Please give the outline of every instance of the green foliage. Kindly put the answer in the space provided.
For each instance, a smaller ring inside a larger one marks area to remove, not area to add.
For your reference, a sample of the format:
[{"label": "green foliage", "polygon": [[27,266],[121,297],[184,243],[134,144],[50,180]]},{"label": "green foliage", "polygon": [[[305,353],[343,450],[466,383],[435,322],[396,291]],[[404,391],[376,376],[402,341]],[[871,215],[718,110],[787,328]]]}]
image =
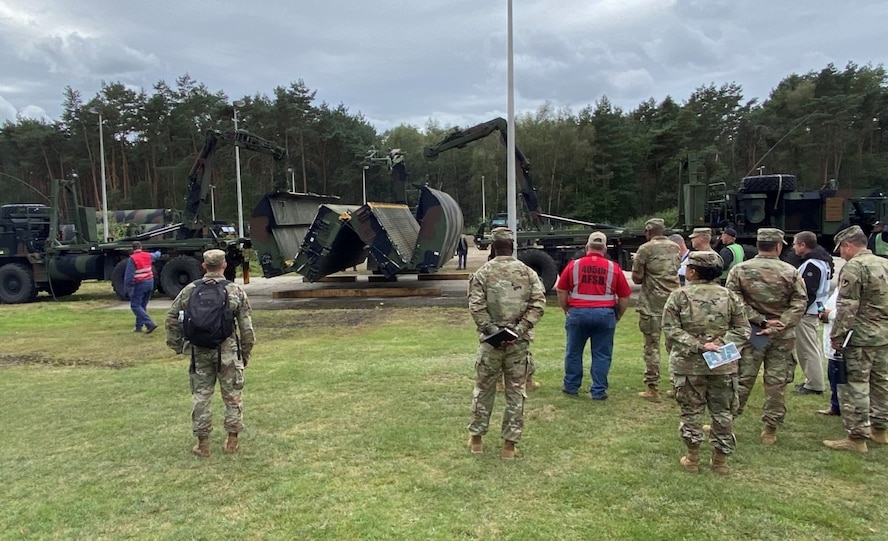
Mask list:
[{"label": "green foliage", "polygon": [[[634,396],[641,386],[641,341],[633,311],[618,325],[609,401],[601,403],[561,394],[564,316],[552,305],[537,330],[534,352],[541,389],[531,393],[525,408],[526,430],[516,462],[500,461],[496,428],[485,438],[485,454],[473,457],[466,448],[476,338],[467,311],[461,308],[387,308],[254,311],[258,342],[246,374],[245,423],[239,455],[223,455],[219,391],[213,401],[217,429],[211,436],[212,458],[192,457],[186,358],[164,348],[162,332],[133,336],[129,310],[108,310],[111,296],[88,283],[79,301],[5,306],[0,313],[3,412],[0,431],[8,436],[0,448],[0,469],[5,497],[0,529],[14,539],[584,539],[881,539],[887,537],[880,487],[888,481],[886,448],[873,444],[865,457],[827,450],[819,440],[844,436],[840,421],[812,414],[826,397],[787,396],[789,415],[773,449],[759,445],[757,410],[763,398],[760,381],[735,429],[738,443],[730,477],[685,473],[678,464],[683,448],[677,432],[678,408],[672,401],[652,405]],[[499,393],[492,425],[497,427],[504,398]],[[151,316],[162,319],[164,310],[154,308]],[[701,453],[705,462],[711,451],[706,443]]]}]

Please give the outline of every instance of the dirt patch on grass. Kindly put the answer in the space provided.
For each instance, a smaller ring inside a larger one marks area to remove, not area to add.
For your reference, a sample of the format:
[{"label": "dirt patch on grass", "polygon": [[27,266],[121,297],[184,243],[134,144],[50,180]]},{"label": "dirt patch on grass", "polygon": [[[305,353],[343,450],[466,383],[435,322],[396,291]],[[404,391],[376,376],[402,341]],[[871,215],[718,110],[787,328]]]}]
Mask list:
[{"label": "dirt patch on grass", "polygon": [[6,367],[28,365],[39,366],[62,367],[104,368],[113,369],[121,369],[130,367],[134,364],[128,361],[114,360],[113,361],[77,358],[61,358],[48,356],[40,353],[33,353],[31,354],[0,355],[0,368]]}]

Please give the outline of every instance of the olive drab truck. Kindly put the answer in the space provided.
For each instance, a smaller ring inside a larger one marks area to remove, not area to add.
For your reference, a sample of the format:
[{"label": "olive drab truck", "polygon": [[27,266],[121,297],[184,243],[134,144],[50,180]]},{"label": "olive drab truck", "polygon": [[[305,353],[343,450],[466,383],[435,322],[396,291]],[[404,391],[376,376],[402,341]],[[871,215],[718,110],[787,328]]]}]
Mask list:
[{"label": "olive drab truck", "polygon": [[210,131],[189,173],[186,201],[181,221],[165,225],[156,224],[144,231],[105,243],[98,234],[96,208],[80,205],[77,179],[53,180],[51,205],[33,204],[3,205],[0,209],[0,302],[9,304],[31,302],[42,292],[56,298],[74,294],[84,280],[108,280],[120,298],[124,298],[124,275],[133,240],[139,240],[147,252],[161,251],[161,257],[153,263],[156,288],[171,298],[175,297],[184,286],[202,276],[202,253],[209,249],[220,249],[226,252],[226,278],[233,279],[236,269],[245,262],[245,249],[249,249],[249,240],[226,233],[226,229],[208,219],[210,174],[213,156],[220,142],[232,142],[245,149],[271,155],[281,170],[287,152],[276,145],[242,130],[225,132]]}]

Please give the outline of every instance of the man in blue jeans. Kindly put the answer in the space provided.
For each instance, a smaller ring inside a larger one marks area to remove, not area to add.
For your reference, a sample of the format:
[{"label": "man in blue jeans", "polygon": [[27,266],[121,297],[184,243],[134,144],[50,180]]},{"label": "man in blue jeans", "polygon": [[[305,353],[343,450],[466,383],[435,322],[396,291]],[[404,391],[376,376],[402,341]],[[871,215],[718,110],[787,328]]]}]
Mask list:
[{"label": "man in blue jeans", "polygon": [[135,240],[132,245],[132,253],[127,263],[124,280],[126,296],[130,301],[131,309],[136,319],[134,332],[142,332],[142,326],[146,328],[145,332],[150,334],[158,327],[147,313],[147,306],[154,288],[152,263],[162,256],[159,250],[153,253],[143,252],[141,242]]},{"label": "man in blue jeans", "polygon": [[559,303],[566,315],[565,327],[566,331],[565,371],[562,392],[570,395],[577,395],[583,379],[583,355],[587,339],[591,342],[591,382],[590,393],[593,400],[606,400],[608,384],[607,378],[611,362],[615,327],[628,306],[631,289],[619,265],[605,257],[607,249],[607,239],[604,233],[592,232],[585,247],[586,255],[567,264],[560,277],[556,286]]}]

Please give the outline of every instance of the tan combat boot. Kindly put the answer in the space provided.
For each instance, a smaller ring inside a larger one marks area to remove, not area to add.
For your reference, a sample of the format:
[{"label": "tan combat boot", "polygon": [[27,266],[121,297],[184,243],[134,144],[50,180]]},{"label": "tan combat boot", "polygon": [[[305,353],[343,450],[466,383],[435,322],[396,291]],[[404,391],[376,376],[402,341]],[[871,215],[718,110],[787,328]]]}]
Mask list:
[{"label": "tan combat boot", "polygon": [[726,462],[727,455],[717,449],[714,449],[710,462],[711,471],[716,474],[722,475],[726,475],[730,472]]},{"label": "tan combat boot", "polygon": [[483,450],[482,435],[473,435],[470,437],[469,444],[470,452],[473,454],[482,454]]},{"label": "tan combat boot", "polygon": [[237,452],[238,448],[238,434],[229,432],[226,440],[223,446],[223,452],[229,454]]},{"label": "tan combat boot", "polygon": [[525,385],[526,391],[530,391],[538,389],[541,385],[539,382],[533,380],[532,376],[528,375],[526,379]]},{"label": "tan combat boot", "polygon": [[665,392],[665,396],[668,398],[674,398],[675,396],[675,392],[674,388],[672,389],[670,389]]},{"label": "tan combat boot", "polygon": [[701,428],[705,436],[705,437],[709,438],[711,433],[711,425],[709,424],[703,424]]},{"label": "tan combat boot", "polygon": [[660,402],[660,398],[657,386],[655,385],[648,385],[648,390],[643,392],[639,392],[638,396],[651,402],[658,403]]},{"label": "tan combat boot", "polygon": [[699,472],[699,450],[700,444],[694,445],[687,445],[687,454],[680,459],[680,463],[686,471],[694,473]]},{"label": "tan combat boot", "polygon": [[825,446],[835,450],[846,450],[861,453],[867,453],[868,451],[866,440],[862,438],[853,438],[849,437],[841,440],[826,440],[823,442]]},{"label": "tan combat boot", "polygon": [[888,432],[884,429],[871,429],[871,437],[872,441],[882,444],[888,444]]},{"label": "tan combat boot", "polygon": [[508,440],[504,440],[502,451],[502,460],[513,460],[516,455],[515,442]]},{"label": "tan combat boot", "polygon": [[198,443],[193,447],[192,452],[194,454],[201,457],[210,457],[209,440],[208,436],[198,436]]},{"label": "tan combat boot", "polygon": [[773,426],[769,425],[764,425],[763,431],[760,436],[760,440],[763,445],[774,445],[776,442],[776,432],[777,428]]}]

